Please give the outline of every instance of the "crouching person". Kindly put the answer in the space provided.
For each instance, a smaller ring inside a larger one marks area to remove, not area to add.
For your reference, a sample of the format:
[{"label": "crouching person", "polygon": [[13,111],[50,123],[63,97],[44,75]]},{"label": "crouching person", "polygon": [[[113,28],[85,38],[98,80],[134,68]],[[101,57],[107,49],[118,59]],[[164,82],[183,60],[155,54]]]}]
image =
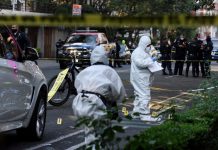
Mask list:
[{"label": "crouching person", "polygon": [[[78,94],[73,101],[72,107],[74,114],[79,118],[88,117],[93,120],[98,119],[107,118],[107,112],[112,110],[114,119],[118,116],[118,111],[114,111],[114,107],[117,107],[117,102],[123,99],[126,95],[125,89],[119,76],[114,69],[108,66],[109,63],[106,51],[105,51],[103,46],[97,46],[93,51],[91,55],[91,66],[86,68],[77,75],[75,82],[75,86],[77,90]],[[86,145],[87,145],[96,139],[95,133],[93,133],[93,129],[86,127],[85,130],[85,141]]]}]

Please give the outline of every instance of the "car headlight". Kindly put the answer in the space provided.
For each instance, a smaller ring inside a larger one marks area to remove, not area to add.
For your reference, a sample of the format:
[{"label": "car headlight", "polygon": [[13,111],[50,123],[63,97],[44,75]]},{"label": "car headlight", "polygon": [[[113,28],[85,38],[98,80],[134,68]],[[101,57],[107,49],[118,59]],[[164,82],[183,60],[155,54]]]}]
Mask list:
[{"label": "car headlight", "polygon": [[74,53],[74,50],[70,50],[69,53],[72,54]]}]

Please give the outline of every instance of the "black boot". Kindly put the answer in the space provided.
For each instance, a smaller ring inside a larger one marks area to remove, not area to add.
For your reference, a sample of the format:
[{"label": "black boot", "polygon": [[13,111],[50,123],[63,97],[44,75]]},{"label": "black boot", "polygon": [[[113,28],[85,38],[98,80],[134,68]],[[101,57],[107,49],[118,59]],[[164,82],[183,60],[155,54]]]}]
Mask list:
[{"label": "black boot", "polygon": [[168,75],[164,70],[162,74],[164,75]]}]

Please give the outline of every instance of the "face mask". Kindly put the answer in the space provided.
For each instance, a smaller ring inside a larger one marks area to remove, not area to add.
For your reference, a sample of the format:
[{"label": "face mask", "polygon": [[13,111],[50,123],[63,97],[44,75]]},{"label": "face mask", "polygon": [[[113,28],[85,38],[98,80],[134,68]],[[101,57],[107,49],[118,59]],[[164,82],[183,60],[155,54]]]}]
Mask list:
[{"label": "face mask", "polygon": [[17,29],[12,29],[12,33],[16,33],[17,31]]},{"label": "face mask", "polygon": [[151,46],[149,46],[144,49],[148,52],[151,50]]}]

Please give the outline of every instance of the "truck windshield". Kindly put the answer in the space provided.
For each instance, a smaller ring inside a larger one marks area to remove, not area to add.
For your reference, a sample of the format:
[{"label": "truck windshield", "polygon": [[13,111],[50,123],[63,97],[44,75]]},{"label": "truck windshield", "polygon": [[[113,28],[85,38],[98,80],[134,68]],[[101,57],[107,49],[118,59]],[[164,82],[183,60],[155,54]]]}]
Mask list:
[{"label": "truck windshield", "polygon": [[67,40],[66,42],[69,43],[83,43],[92,44],[90,45],[96,44],[97,35],[71,35]]}]

